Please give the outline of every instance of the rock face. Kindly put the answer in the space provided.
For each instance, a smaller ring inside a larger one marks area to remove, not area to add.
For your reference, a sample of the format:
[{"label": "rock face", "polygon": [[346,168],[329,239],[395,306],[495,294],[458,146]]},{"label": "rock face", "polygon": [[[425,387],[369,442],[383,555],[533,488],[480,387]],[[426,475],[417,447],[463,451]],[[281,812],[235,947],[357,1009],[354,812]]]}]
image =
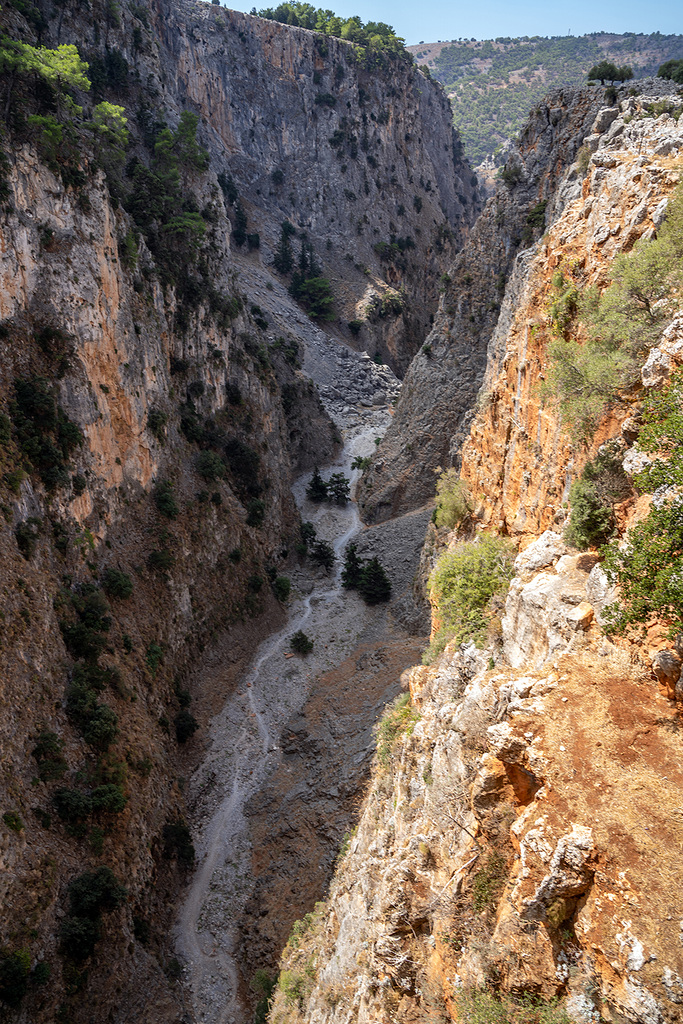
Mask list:
[{"label": "rock face", "polygon": [[[366,71],[354,61],[353,47],[344,41],[228,10],[187,3],[160,3],[153,5],[152,22],[162,44],[157,61],[144,60],[163,101],[198,111],[206,124],[207,141],[220,167],[232,174],[248,213],[250,228],[261,235],[261,263],[270,265],[285,218],[312,241],[335,295],[336,326],[348,342],[380,356],[402,375],[427,332],[438,298],[438,277],[462,243],[479,210],[476,181],[451,124],[450,106],[442,89],[411,66],[396,62],[384,71]],[[378,255],[377,247],[401,239],[401,251]],[[348,321],[359,321],[360,333],[355,337],[347,328]]]},{"label": "rock face", "polygon": [[[649,104],[667,100],[647,93],[641,98],[627,97],[614,109],[606,135],[593,131],[585,141],[592,154],[583,179],[577,165],[570,169],[558,192],[559,217],[526,261],[503,346],[491,342],[485,383],[468,438],[462,448],[462,474],[471,493],[478,496],[486,523],[513,535],[534,535],[553,526],[567,497],[572,476],[603,441],[618,434],[618,424],[627,418],[629,409],[618,409],[596,434],[593,450],[587,452],[573,447],[552,403],[543,404],[542,391],[550,332],[548,309],[553,272],[573,265],[583,286],[606,286],[609,265],[620,252],[628,252],[638,239],[650,237],[677,178],[670,168],[669,147],[679,150],[683,144],[683,128],[670,116],[638,116]],[[660,346],[652,350],[643,373],[645,386],[664,380],[666,368],[678,361],[678,320],[670,324]],[[627,473],[637,473],[647,458],[633,446],[626,455]],[[596,120],[598,126],[606,119],[600,114]],[[661,81],[649,85],[662,90]]]},{"label": "rock face", "polygon": [[596,93],[566,90],[551,95],[535,112],[506,165],[506,180],[487,204],[462,252],[448,271],[433,330],[406,375],[397,414],[364,480],[360,501],[366,521],[381,520],[429,501],[434,496],[434,469],[459,464],[459,451],[468,432],[477,393],[482,385],[487,364],[487,352],[500,353],[519,308],[521,292],[535,251],[527,247],[560,213],[567,201],[567,192],[558,190],[595,118],[600,104]]},{"label": "rock face", "polygon": [[[499,662],[487,668],[488,651],[448,649],[436,664],[407,673],[412,705],[396,727],[396,710],[378,727],[379,760],[358,824],[333,883],[329,899],[296,928],[285,952],[272,1021],[416,1021],[462,1019],[467,990],[487,985],[503,994],[533,991],[542,1002],[562,995],[571,1020],[676,1021],[683,961],[679,932],[683,903],[672,872],[661,878],[662,850],[670,849],[680,831],[679,818],[668,811],[680,800],[680,743],[667,697],[647,686],[627,655],[606,641],[589,615],[579,631],[568,624],[572,609],[588,608],[589,567],[565,555],[554,566],[531,570],[511,581]],[[523,592],[534,593],[533,615],[518,614]],[[489,995],[488,1013],[499,1012]]]},{"label": "rock face", "polygon": [[[476,524],[516,536],[521,544],[496,646],[480,651],[473,646],[448,647],[438,661],[403,675],[411,698],[390,708],[378,727],[378,754],[371,788],[326,902],[296,928],[284,955],[272,1022],[426,1021],[508,1019],[499,1002],[533,994],[540,1012],[554,1019],[553,999],[561,998],[572,1023],[606,1020],[653,1024],[680,1022],[683,900],[668,854],[680,840],[681,745],[676,702],[681,696],[681,642],[670,651],[654,629],[648,646],[610,641],[604,632],[605,610],[617,596],[595,553],[579,554],[567,549],[560,533],[569,484],[591,452],[573,450],[554,409],[541,407],[539,388],[547,365],[549,285],[557,267],[578,267],[582,285],[606,285],[611,261],[642,237],[652,237],[675,182],[670,156],[682,146],[681,126],[669,115],[646,116],[661,83],[652,83],[640,99],[621,94],[618,106],[606,109],[577,98],[585,146],[579,164],[567,164],[554,185],[548,235],[516,260],[496,331],[490,335],[484,391],[462,451],[462,474],[476,503]],[[414,406],[416,481],[413,485],[399,441],[424,355],[419,356],[405,379],[401,410],[381,448],[366,490],[366,510],[379,517],[419,497],[433,453],[447,451],[454,421],[436,415],[423,429]],[[621,435],[629,472],[637,472],[639,415],[625,404],[600,426],[595,444]],[[422,410],[455,389],[441,369],[454,367],[445,344],[424,380]],[[676,364],[678,317],[656,347]],[[381,484],[382,447],[399,467],[392,483]],[[622,526],[642,515],[647,498],[621,510]],[[454,548],[463,537],[431,530],[430,541]],[[655,355],[643,383],[655,387],[652,368],[670,364]],[[491,211],[489,206],[467,246],[471,250]]]},{"label": "rock face", "polygon": [[[297,473],[328,461],[339,446],[339,432],[323,408],[311,378],[320,381],[328,405],[385,405],[397,395],[397,377],[353,349],[353,342],[403,369],[435,308],[438,275],[463,239],[476,211],[475,184],[459,149],[442,92],[410,66],[370,75],[354,65],[352,46],[210,5],[123,4],[114,9],[62,7],[42,31],[44,46],[75,42],[100,75],[97,97],[125,106],[131,138],[127,164],[107,178],[95,157],[91,131],[76,129],[74,166],[46,157],[39,133],[7,131],[0,230],[0,584],[3,588],[0,746],[3,758],[0,840],[0,959],[22,950],[52,971],[48,987],[30,986],[22,1012],[36,1022],[59,1019],[180,1020],[186,1010],[167,933],[191,856],[184,842],[184,778],[202,754],[202,733],[261,639],[285,618],[267,582],[273,569],[284,574],[301,535],[290,486]],[[180,178],[185,212],[204,224],[196,259],[172,280],[127,211],[137,161],[153,166],[155,118],[176,130],[183,108],[200,114],[199,140],[210,152],[209,168],[184,167]],[[61,954],[60,926],[69,915],[69,885],[76,877],[105,864],[128,889],[127,904],[104,916],[95,970]],[[296,304],[270,263],[285,218],[312,243],[335,292],[335,321],[325,334]],[[124,809],[60,816],[57,790],[76,791],[86,802],[100,785],[116,787]],[[113,572],[129,595],[111,589],[97,619],[96,657],[77,640],[93,639],[78,606]],[[82,715],[96,707],[119,731],[112,744],[86,742]],[[238,204],[230,199],[229,174],[261,248],[240,247],[235,237]],[[30,25],[15,10],[2,12],[3,31],[36,42]],[[73,674],[91,673],[86,705],[74,705]],[[179,747],[189,698],[201,732]],[[55,748],[55,765],[42,768],[36,740],[44,733]],[[373,247],[396,237],[413,240],[384,260]],[[52,415],[56,425],[44,450],[34,445]],[[62,468],[52,483],[40,471],[44,459]],[[24,381],[30,431],[16,405]],[[55,442],[74,441],[68,460]],[[361,319],[357,343],[346,324]],[[200,267],[204,291],[191,293]],[[81,97],[90,116],[93,97]]]}]

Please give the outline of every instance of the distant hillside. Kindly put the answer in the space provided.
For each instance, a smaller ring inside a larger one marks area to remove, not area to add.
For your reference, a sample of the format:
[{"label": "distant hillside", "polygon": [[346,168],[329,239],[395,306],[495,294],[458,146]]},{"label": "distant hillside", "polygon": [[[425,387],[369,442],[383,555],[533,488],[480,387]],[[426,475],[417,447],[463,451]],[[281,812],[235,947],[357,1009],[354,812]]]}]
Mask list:
[{"label": "distant hillside", "polygon": [[460,132],[469,158],[477,166],[520,129],[529,112],[551,87],[586,82],[586,70],[603,58],[632,66],[635,78],[655,74],[659,66],[667,60],[683,58],[683,35],[595,33],[587,36],[498,38],[484,41],[465,40],[408,46],[419,65],[427,65],[433,77],[443,84],[453,105],[455,125]]}]

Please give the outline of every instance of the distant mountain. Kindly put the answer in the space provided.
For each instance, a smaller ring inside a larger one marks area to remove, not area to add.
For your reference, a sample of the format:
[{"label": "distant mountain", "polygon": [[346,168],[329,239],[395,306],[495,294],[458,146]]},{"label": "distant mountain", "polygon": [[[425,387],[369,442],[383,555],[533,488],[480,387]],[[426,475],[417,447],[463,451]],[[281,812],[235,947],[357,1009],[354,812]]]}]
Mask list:
[{"label": "distant mountain", "polygon": [[594,33],[586,36],[498,38],[484,41],[462,40],[417,45],[408,47],[419,65],[427,65],[432,76],[444,85],[454,109],[454,123],[460,132],[469,158],[474,165],[479,165],[520,129],[529,112],[549,89],[557,86],[586,82],[586,72],[601,59],[608,59],[620,65],[630,65],[636,78],[654,74],[664,61],[683,58],[683,35]]}]

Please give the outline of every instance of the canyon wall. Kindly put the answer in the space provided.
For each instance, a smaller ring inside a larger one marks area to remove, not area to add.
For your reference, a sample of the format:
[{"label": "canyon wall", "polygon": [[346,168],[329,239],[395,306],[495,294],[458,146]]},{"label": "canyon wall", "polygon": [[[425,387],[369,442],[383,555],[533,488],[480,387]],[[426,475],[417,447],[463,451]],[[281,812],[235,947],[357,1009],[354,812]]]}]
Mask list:
[{"label": "canyon wall", "polygon": [[[683,964],[680,934],[683,907],[673,853],[680,842],[681,745],[674,685],[681,661],[656,629],[636,643],[609,639],[602,627],[604,606],[615,599],[595,550],[581,554],[567,547],[562,535],[569,482],[606,438],[617,442],[626,472],[633,475],[639,387],[600,424],[591,448],[571,441],[553,403],[541,404],[540,387],[547,372],[553,271],[573,272],[582,287],[606,285],[611,262],[639,240],[656,237],[679,174],[683,134],[679,95],[652,81],[638,97],[622,91],[615,106],[597,111],[585,97],[581,158],[558,179],[553,222],[543,240],[517,257],[488,354],[483,393],[462,448],[462,472],[476,509],[469,532],[430,529],[425,563],[489,528],[520,540],[504,611],[481,647],[452,642],[434,662],[403,674],[405,694],[378,726],[378,757],[357,829],[345,846],[328,900],[295,927],[285,952],[270,1017],[273,1022],[528,1020],[657,1024],[681,1020]],[[643,388],[659,387],[681,360],[680,317],[674,317],[643,368]],[[634,495],[615,510],[621,533],[644,512]],[[395,429],[382,446],[398,443]],[[435,355],[450,358],[444,342]]]},{"label": "canyon wall", "polygon": [[[178,964],[168,940],[177,895],[192,863],[183,797],[186,777],[202,756],[205,727],[239,677],[259,640],[285,619],[269,581],[291,563],[301,538],[290,487],[294,474],[329,460],[341,441],[302,365],[336,367],[337,340],[360,345],[403,368],[421,339],[435,303],[435,281],[476,214],[476,187],[456,141],[443,92],[408,65],[370,73],[356,67],[351,45],[208,5],[94,5],[2,12],[8,35],[48,46],[75,42],[98,75],[95,97],[75,93],[89,118],[94,99],[123,105],[130,137],[125,160],[110,162],[92,127],[78,117],[60,128],[57,94],[33,83],[3,79],[9,122],[4,141],[0,227],[0,418],[2,724],[0,995],[21,1020],[180,1021],[186,1011]],[[270,262],[285,218],[311,241],[335,292],[335,319],[323,332],[294,301]],[[160,178],[131,214],[141,168],[162,166],[153,148],[165,121],[174,134],[187,107],[200,115],[199,148],[167,171],[176,214],[159,227]],[[352,401],[387,402],[393,393],[379,367],[347,351],[335,385],[353,377]],[[260,248],[237,241],[238,207],[234,187]],[[105,867],[128,889],[125,902],[109,889]],[[391,247],[394,237],[411,238],[413,245]],[[388,243],[388,260],[375,251],[376,242]],[[49,131],[60,132],[61,145],[51,148]]]},{"label": "canyon wall", "polygon": [[377,521],[422,505],[433,498],[436,468],[459,464],[461,446],[469,428],[469,416],[483,381],[489,344],[497,337],[505,337],[515,303],[514,276],[506,293],[506,283],[516,263],[530,259],[528,247],[561,212],[564,199],[558,191],[567,169],[571,165],[603,102],[601,90],[565,90],[550,94],[534,113],[506,163],[506,178],[484,210],[463,249],[443,279],[442,293],[433,329],[405,377],[401,404],[364,480],[360,501],[366,521]]}]

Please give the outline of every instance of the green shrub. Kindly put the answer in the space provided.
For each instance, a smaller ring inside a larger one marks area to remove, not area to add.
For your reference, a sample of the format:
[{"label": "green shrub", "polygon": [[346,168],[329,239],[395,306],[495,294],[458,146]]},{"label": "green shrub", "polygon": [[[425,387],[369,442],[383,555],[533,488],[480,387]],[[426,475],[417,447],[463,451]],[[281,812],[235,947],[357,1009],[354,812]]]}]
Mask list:
[{"label": "green shrub", "polygon": [[247,525],[256,528],[260,527],[263,523],[266,509],[265,502],[259,499],[252,499],[248,504],[246,509],[247,513],[246,521]]},{"label": "green shrub", "polygon": [[30,971],[30,955],[28,950],[21,949],[10,951],[0,951],[0,1000],[13,1009],[18,1008],[27,991]]},{"label": "green shrub", "polygon": [[68,764],[62,754],[64,743],[55,733],[48,730],[42,730],[38,736],[32,753],[38,764],[38,774],[42,781],[50,781],[63,777]]},{"label": "green shrub", "polygon": [[196,462],[196,467],[198,474],[208,481],[223,479],[226,474],[226,467],[222,458],[216,453],[212,451],[206,450],[200,453]]},{"label": "green shrub", "polygon": [[146,664],[152,676],[155,676],[160,664],[163,659],[163,650],[161,646],[154,642],[150,642],[146,650],[145,659]]},{"label": "green shrub", "polygon": [[150,569],[163,573],[171,569],[175,562],[175,557],[166,549],[159,550],[155,549],[148,555],[147,563]]},{"label": "green shrub", "polygon": [[92,812],[93,808],[92,800],[88,794],[74,788],[62,787],[55,791],[52,798],[55,809],[62,820],[68,823],[73,823],[81,821],[88,817]]},{"label": "green shrub", "polygon": [[329,571],[334,565],[336,558],[332,545],[324,539],[320,539],[315,541],[309,548],[309,556],[313,562]]},{"label": "green shrub", "polygon": [[109,568],[105,570],[102,581],[102,585],[103,589],[108,596],[120,599],[127,599],[133,594],[133,583],[131,577],[119,569]]},{"label": "green shrub", "polygon": [[3,814],[3,823],[12,831],[19,833],[24,829],[24,824],[18,812],[14,811],[8,811]]},{"label": "green shrub", "polygon": [[555,998],[547,1001],[532,993],[517,995],[502,994],[470,988],[462,988],[456,997],[458,1020],[464,1024],[571,1024],[571,1019]]},{"label": "green shrub", "polygon": [[93,811],[98,812],[98,811],[109,814],[118,814],[124,809],[128,801],[121,784],[113,783],[108,783],[96,787],[92,790],[91,797]]},{"label": "green shrub", "polygon": [[643,412],[643,425],[638,440],[638,447],[653,457],[653,462],[635,479],[639,489],[658,492],[647,517],[630,530],[621,546],[615,541],[607,548],[604,565],[609,578],[620,587],[619,600],[606,608],[607,632],[624,633],[634,628],[644,630],[656,621],[667,625],[671,638],[683,630],[683,501],[680,494],[683,481],[683,370],[678,369],[662,390],[646,397]]},{"label": "green shrub", "polygon": [[437,508],[435,518],[436,525],[451,530],[461,526],[470,516],[473,510],[470,497],[464,482],[460,480],[458,472],[451,468],[441,473],[437,482],[436,491]]},{"label": "green shrub", "polygon": [[250,988],[260,997],[256,1006],[254,1014],[253,1024],[267,1024],[268,1015],[270,1008],[274,991],[276,986],[276,982],[264,969],[258,969],[250,983]]},{"label": "green shrub", "polygon": [[487,855],[485,862],[474,875],[472,883],[472,901],[475,912],[479,913],[496,903],[502,892],[507,878],[507,866],[505,858],[498,853],[492,852]]},{"label": "green shrub", "polygon": [[63,954],[77,961],[83,960],[92,954],[101,929],[101,913],[113,911],[127,899],[127,890],[119,884],[110,868],[103,866],[94,871],[85,873],[72,881],[68,888],[69,898],[68,916],[63,922],[60,928],[61,949]]},{"label": "green shrub", "polygon": [[182,744],[188,741],[194,734],[199,727],[199,724],[189,710],[184,706],[175,717],[174,724],[177,741]]},{"label": "green shrub", "polygon": [[83,434],[79,427],[69,419],[55,400],[53,389],[43,377],[14,380],[15,399],[10,408],[16,440],[26,464],[37,471],[43,483],[48,490],[67,485],[69,481],[67,470],[69,457],[73,451],[83,443]]},{"label": "green shrub", "polygon": [[260,458],[257,452],[238,438],[231,438],[224,444],[224,451],[230,470],[238,479],[242,487],[251,495],[258,496],[261,489],[258,483],[258,477],[260,465]]},{"label": "green shrub", "polygon": [[163,854],[166,859],[170,860],[174,859],[184,866],[190,867],[194,864],[195,852],[189,828],[184,820],[177,820],[164,825],[162,832],[163,846]]},{"label": "green shrub", "polygon": [[168,415],[162,411],[157,409],[151,409],[148,415],[147,427],[160,444],[164,442],[166,434],[165,430],[168,419]]},{"label": "green shrub", "polygon": [[613,532],[616,524],[613,504],[630,494],[630,486],[624,472],[618,447],[605,444],[593,461],[586,464],[580,478],[572,483],[569,498],[571,512],[569,522],[564,535],[568,543],[581,549],[600,546],[606,542]]},{"label": "green shrub", "polygon": [[391,595],[391,584],[384,569],[377,558],[373,557],[361,569],[360,578],[357,589],[367,604],[374,605],[389,600]]},{"label": "green shrub", "polygon": [[306,489],[306,497],[311,501],[315,503],[321,503],[327,499],[327,484],[323,480],[318,468],[316,466],[313,474]]},{"label": "green shrub", "polygon": [[351,542],[346,548],[344,565],[341,576],[342,586],[346,589],[358,589],[362,580],[363,560],[357,556],[357,545]]},{"label": "green shrub", "polygon": [[314,643],[303,631],[299,630],[290,637],[290,647],[293,652],[305,656],[313,649]]},{"label": "green shrub", "polygon": [[290,595],[291,589],[291,580],[285,576],[277,576],[273,582],[273,590],[277,600],[283,603],[286,602]]},{"label": "green shrub", "polygon": [[397,740],[403,733],[410,735],[420,717],[418,712],[411,705],[409,692],[400,695],[389,705],[377,727],[377,754],[380,764],[385,767],[389,764],[390,758]]},{"label": "green shrub", "polygon": [[327,492],[328,500],[342,506],[346,505],[350,496],[350,483],[349,479],[341,473],[333,473],[327,482]]},{"label": "green shrub", "polygon": [[39,535],[39,520],[31,516],[30,519],[20,523],[15,530],[15,536],[19,550],[22,555],[27,561],[30,560],[35,552],[36,545]]},{"label": "green shrub", "polygon": [[161,514],[170,519],[175,519],[178,517],[180,510],[174,496],[172,484],[168,481],[163,481],[155,488],[154,495],[154,500],[157,507]]},{"label": "green shrub", "polygon": [[363,472],[370,468],[371,462],[371,456],[358,456],[354,458],[351,467],[353,471],[357,469]]},{"label": "green shrub", "polygon": [[491,620],[489,606],[494,597],[501,599],[506,592],[514,572],[511,545],[506,539],[483,534],[477,541],[462,544],[441,556],[429,579],[430,598],[437,606],[441,625],[425,655],[425,663],[429,663],[442,651],[448,642],[454,639],[459,643],[470,641],[480,645],[485,641]]}]

